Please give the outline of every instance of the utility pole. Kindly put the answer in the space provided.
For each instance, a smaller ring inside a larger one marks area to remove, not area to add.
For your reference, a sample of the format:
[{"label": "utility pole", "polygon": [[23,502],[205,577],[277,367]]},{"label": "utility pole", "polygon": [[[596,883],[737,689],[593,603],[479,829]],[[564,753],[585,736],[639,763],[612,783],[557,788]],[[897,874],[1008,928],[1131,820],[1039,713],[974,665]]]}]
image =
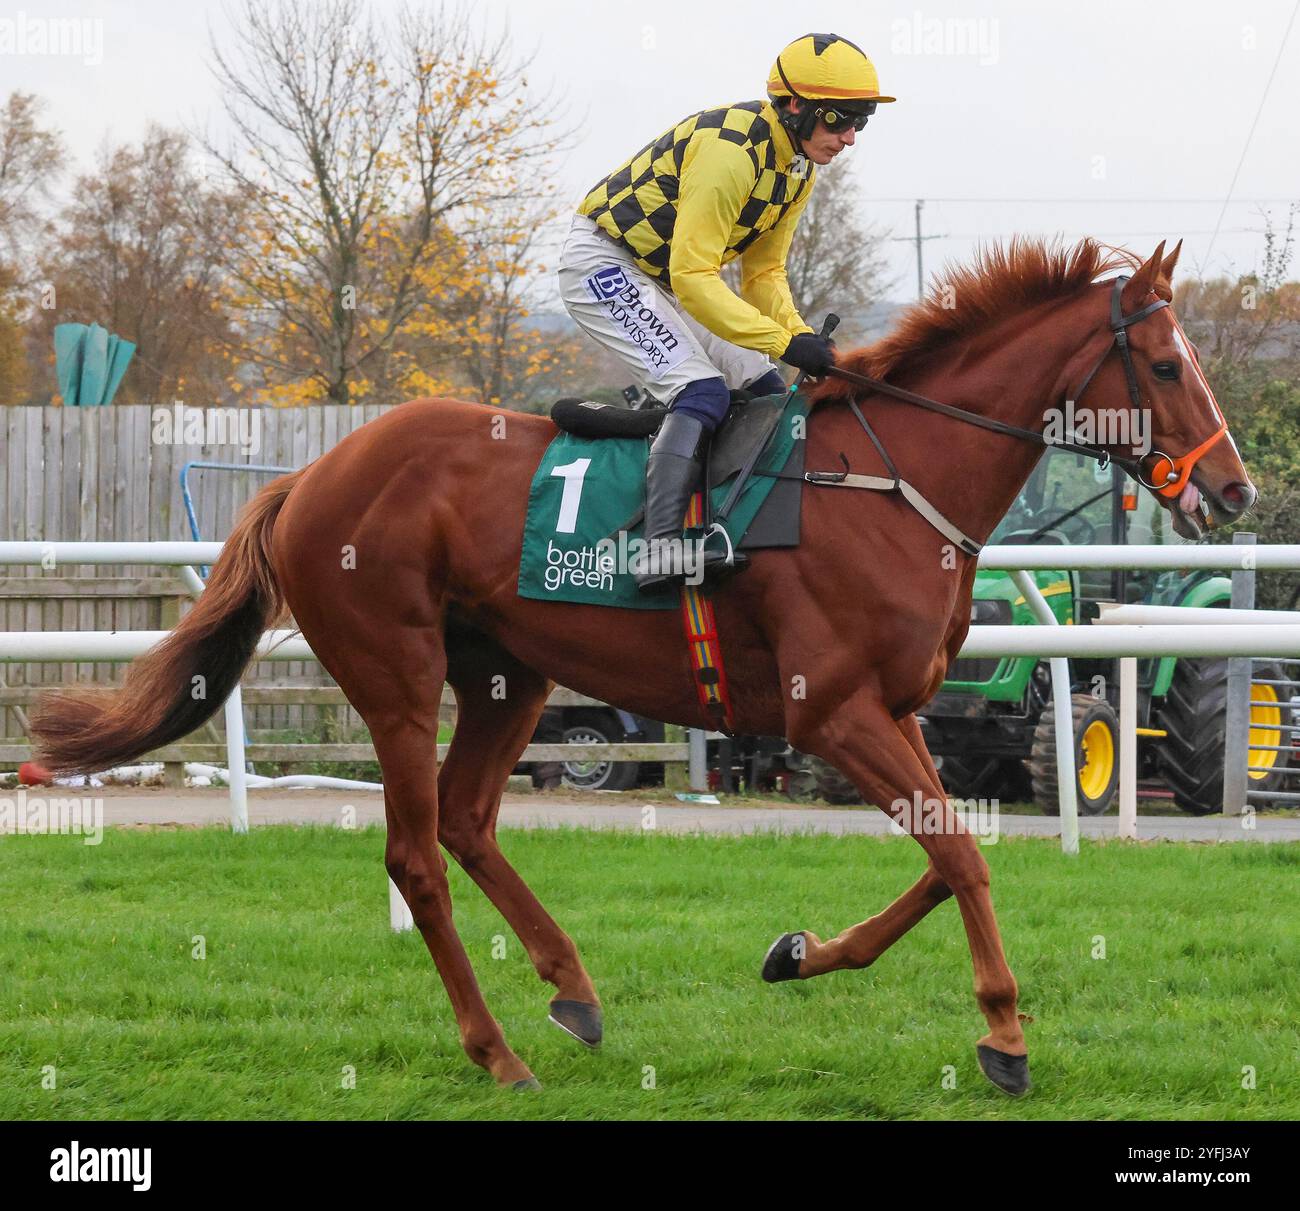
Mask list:
[{"label": "utility pole", "polygon": [[917,297],[919,302],[924,299],[925,285],[923,259],[923,245],[925,241],[944,238],[942,234],[925,235],[922,230],[922,210],[925,204],[923,198],[915,201],[915,235],[911,237],[892,237],[891,242],[907,242],[914,243],[915,247],[917,280]]},{"label": "utility pole", "polygon": [[922,220],[921,216],[925,200],[917,199],[915,206],[915,231],[918,301],[922,300],[924,296],[923,249]]}]

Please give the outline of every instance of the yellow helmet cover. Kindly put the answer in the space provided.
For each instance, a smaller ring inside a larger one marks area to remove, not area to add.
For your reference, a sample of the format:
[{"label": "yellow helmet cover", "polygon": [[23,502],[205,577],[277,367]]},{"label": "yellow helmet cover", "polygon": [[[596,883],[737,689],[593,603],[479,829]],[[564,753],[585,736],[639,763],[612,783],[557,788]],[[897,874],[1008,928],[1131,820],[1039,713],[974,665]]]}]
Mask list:
[{"label": "yellow helmet cover", "polygon": [[821,100],[893,102],[897,98],[881,95],[877,71],[869,57],[855,44],[835,34],[808,34],[792,42],[783,49],[769,72],[767,91],[772,97],[795,96],[812,100]]}]

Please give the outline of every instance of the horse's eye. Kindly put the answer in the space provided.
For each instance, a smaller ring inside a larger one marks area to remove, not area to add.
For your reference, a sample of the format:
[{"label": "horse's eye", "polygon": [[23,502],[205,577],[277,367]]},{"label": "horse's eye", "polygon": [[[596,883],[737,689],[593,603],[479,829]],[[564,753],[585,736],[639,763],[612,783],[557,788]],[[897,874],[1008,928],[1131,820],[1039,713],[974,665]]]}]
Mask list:
[{"label": "horse's eye", "polygon": [[1179,368],[1177,362],[1165,361],[1152,364],[1152,370],[1156,377],[1163,381],[1176,381],[1179,377]]}]

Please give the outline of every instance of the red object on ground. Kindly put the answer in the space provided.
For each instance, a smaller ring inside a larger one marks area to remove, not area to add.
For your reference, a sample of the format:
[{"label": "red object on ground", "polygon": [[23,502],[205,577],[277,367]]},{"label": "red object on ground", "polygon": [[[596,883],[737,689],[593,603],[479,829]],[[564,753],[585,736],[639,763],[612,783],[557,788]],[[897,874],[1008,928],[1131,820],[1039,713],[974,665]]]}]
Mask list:
[{"label": "red object on ground", "polygon": [[18,771],[19,784],[27,786],[49,785],[53,783],[53,775],[44,767],[31,761],[20,764]]}]

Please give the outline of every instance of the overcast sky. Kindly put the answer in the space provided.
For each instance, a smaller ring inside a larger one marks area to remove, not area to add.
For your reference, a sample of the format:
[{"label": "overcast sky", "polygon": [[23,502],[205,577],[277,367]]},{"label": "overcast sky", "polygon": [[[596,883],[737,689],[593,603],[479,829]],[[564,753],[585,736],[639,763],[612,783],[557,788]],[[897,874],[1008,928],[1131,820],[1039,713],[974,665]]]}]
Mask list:
[{"label": "overcast sky", "polygon": [[[477,0],[473,10],[495,25],[507,21],[519,52],[535,52],[534,80],[566,95],[568,116],[582,123],[583,138],[560,166],[562,189],[573,199],[661,130],[697,108],[761,96],[767,70],[782,44],[810,30],[837,32],[859,43],[876,61],[884,90],[900,100],[880,110],[851,152],[828,170],[850,173],[859,188],[863,214],[902,238],[913,234],[915,198],[925,198],[926,269],[969,255],[977,239],[1023,232],[1090,234],[1148,252],[1163,235],[1188,239],[1184,263],[1219,272],[1250,269],[1260,258],[1263,209],[1284,220],[1287,199],[1300,199],[1300,28],[1281,45],[1298,0],[990,0],[983,4],[672,0],[633,4],[593,0]],[[232,9],[216,0],[0,1],[0,90],[27,89],[44,96],[79,165],[87,166],[103,139],[136,140],[149,120],[220,128],[219,100],[209,69],[209,35],[226,39]],[[21,16],[101,19],[102,61],[5,53],[5,30],[13,31]],[[898,299],[915,293],[915,246],[890,243]],[[377,12],[398,7],[376,0]]]}]

